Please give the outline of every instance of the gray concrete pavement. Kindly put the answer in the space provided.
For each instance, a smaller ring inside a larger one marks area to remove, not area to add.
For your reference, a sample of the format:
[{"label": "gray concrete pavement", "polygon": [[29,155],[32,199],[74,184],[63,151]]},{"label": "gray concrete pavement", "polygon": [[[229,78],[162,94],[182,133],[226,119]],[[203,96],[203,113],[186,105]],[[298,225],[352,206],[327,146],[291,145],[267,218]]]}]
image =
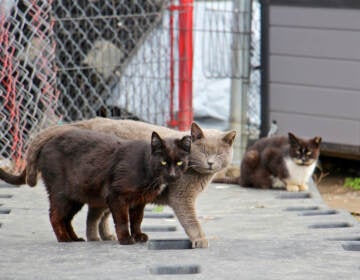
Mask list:
[{"label": "gray concrete pavement", "polygon": [[[146,211],[152,215],[144,220],[144,227],[150,230],[167,229],[171,231],[147,232],[151,240],[146,244],[138,244],[131,246],[122,246],[115,242],[97,242],[57,243],[48,218],[48,201],[44,186],[32,188],[25,186],[18,188],[0,187],[0,279],[318,279],[360,279],[360,225],[348,212],[336,211],[329,211],[314,186],[306,193],[288,193],[283,190],[264,190],[248,189],[232,185],[212,184],[198,199],[198,214],[205,232],[210,240],[210,247],[206,249],[176,249],[166,250],[166,247],[175,247],[187,248],[186,235],[176,219],[171,216],[156,218],[154,212]],[[85,207],[75,218],[74,227],[79,236],[85,236]],[[163,213],[172,214],[171,209],[165,208]]]}]

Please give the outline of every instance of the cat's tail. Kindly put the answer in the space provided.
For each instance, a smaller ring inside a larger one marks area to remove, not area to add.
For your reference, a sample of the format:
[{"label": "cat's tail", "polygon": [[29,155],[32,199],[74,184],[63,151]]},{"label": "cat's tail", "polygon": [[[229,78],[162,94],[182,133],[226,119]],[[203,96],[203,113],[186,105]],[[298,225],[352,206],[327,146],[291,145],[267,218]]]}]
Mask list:
[{"label": "cat's tail", "polygon": [[215,178],[212,182],[216,183],[231,184],[237,184],[243,186],[249,186],[253,185],[249,181],[250,177],[251,178],[254,171],[258,166],[260,163],[260,155],[258,151],[254,150],[250,150],[245,153],[245,154],[242,160],[240,168],[240,176],[236,177]]},{"label": "cat's tail", "polygon": [[25,179],[26,177],[26,169],[23,170],[19,175],[15,175],[11,174],[0,168],[0,179],[4,181],[9,184],[16,185],[21,185],[26,183]]},{"label": "cat's tail", "polygon": [[216,183],[229,184],[240,184],[240,176],[236,177],[228,177],[218,178],[214,178],[212,181],[212,183]]}]

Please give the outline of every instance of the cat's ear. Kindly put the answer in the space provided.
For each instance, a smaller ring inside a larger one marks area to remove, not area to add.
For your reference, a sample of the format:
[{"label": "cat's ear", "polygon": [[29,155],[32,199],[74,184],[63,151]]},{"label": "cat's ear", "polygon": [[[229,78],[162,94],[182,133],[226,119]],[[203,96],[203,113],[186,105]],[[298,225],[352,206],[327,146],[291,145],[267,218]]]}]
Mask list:
[{"label": "cat's ear", "polygon": [[163,149],[164,143],[160,136],[154,131],[152,132],[151,141],[151,150],[152,154],[159,152]]},{"label": "cat's ear", "polygon": [[236,131],[234,130],[231,131],[226,133],[224,137],[222,139],[224,142],[231,146],[232,146],[233,143],[235,139],[236,135]]},{"label": "cat's ear", "polygon": [[321,144],[322,138],[317,136],[318,137],[313,138],[312,141],[316,144],[314,145],[319,146]]},{"label": "cat's ear", "polygon": [[180,148],[189,153],[190,153],[191,147],[191,136],[187,135],[188,136],[185,136],[181,139],[176,139],[176,145]]},{"label": "cat's ear", "polygon": [[191,139],[193,142],[200,139],[204,138],[204,135],[202,130],[199,125],[194,122],[193,122],[191,126]]},{"label": "cat's ear", "polygon": [[297,138],[293,133],[289,132],[288,135],[289,141],[291,145],[299,145],[298,139]]}]

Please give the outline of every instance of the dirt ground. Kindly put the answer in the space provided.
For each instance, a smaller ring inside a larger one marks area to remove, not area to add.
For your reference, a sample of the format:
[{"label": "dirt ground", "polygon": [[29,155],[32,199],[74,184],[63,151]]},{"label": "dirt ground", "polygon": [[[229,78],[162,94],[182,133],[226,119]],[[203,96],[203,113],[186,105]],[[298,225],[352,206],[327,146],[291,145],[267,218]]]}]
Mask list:
[{"label": "dirt ground", "polygon": [[340,175],[336,175],[332,176],[325,178],[318,184],[318,188],[324,200],[329,207],[337,209],[342,209],[346,210],[350,212],[357,213],[360,215],[360,191],[356,191],[344,186],[344,177]]},{"label": "dirt ground", "polygon": [[342,209],[348,211],[353,214],[356,218],[360,220],[360,192],[344,186],[345,177],[360,177],[360,165],[358,161],[325,157],[320,159],[322,172],[319,168],[314,176],[319,190],[324,200],[329,207],[335,209]]}]

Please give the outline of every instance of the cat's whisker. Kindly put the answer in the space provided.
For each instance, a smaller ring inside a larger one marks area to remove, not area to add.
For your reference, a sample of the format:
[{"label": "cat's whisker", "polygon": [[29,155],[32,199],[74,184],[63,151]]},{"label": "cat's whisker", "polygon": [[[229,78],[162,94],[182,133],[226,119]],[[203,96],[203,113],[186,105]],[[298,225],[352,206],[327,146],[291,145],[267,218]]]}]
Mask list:
[{"label": "cat's whisker", "polygon": [[197,165],[193,164],[192,165],[188,165],[188,167],[191,167],[189,168],[194,167],[199,167],[201,165]]}]

